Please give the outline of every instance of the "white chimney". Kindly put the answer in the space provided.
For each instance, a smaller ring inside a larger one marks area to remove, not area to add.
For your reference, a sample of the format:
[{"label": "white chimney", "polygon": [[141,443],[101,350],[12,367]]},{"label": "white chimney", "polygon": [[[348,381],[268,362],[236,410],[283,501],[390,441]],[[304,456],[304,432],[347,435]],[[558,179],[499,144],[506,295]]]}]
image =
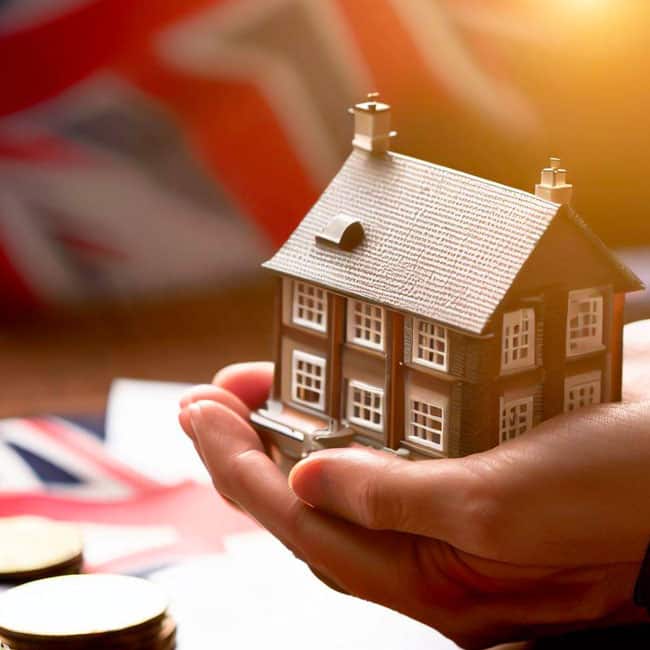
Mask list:
[{"label": "white chimney", "polygon": [[390,130],[391,106],[377,101],[378,93],[369,93],[366,102],[356,104],[349,112],[354,115],[354,138],[352,142],[353,146],[374,153],[383,153],[388,151],[391,138],[395,136],[396,132]]},{"label": "white chimney", "polygon": [[542,170],[540,184],[536,184],[535,194],[541,198],[560,204],[570,204],[572,199],[573,185],[567,183],[567,170],[560,167],[560,158],[550,157],[550,166]]}]

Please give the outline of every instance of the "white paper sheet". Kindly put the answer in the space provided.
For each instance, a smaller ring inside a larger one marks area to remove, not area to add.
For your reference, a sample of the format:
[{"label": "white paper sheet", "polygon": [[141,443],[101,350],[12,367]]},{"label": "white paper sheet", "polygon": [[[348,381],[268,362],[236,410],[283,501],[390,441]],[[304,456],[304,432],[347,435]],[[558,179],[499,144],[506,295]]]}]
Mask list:
[{"label": "white paper sheet", "polygon": [[318,581],[303,563],[299,561],[267,532],[240,534],[229,539],[225,553],[201,558],[154,573],[150,578],[162,586],[172,597],[172,613],[179,624],[178,637],[180,650],[195,648],[261,648],[265,650],[395,650],[452,650],[458,647],[443,636],[426,626],[385,608],[335,592]]},{"label": "white paper sheet", "polygon": [[120,460],[146,475],[159,481],[170,484],[189,479],[210,483],[210,477],[199,459],[191,442],[183,432],[177,420],[179,398],[190,385],[185,384],[127,379],[116,379],[111,386],[108,402],[106,420],[106,443],[108,450]]}]

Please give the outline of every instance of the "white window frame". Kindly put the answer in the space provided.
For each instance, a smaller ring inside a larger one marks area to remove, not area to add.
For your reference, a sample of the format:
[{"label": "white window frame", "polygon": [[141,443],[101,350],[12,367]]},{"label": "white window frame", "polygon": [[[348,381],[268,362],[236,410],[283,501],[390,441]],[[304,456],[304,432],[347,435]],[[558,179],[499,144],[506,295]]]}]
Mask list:
[{"label": "white window frame", "polygon": [[[348,380],[346,412],[347,418],[349,422],[374,431],[383,432],[384,428],[384,389],[380,387],[372,385],[356,380]],[[379,423],[372,422],[372,419],[368,419],[355,415],[354,410],[357,405],[362,409],[368,409],[371,416],[375,413],[379,413]],[[361,391],[362,396],[365,393],[370,394],[373,403],[369,406],[355,401],[354,396],[355,390]],[[379,397],[379,407],[374,406],[374,398]]]},{"label": "white window frame", "polygon": [[[570,357],[592,352],[603,348],[603,315],[604,301],[602,292],[594,288],[581,290],[570,291],[568,297],[566,335],[566,354]],[[587,336],[572,336],[585,329],[592,330]],[[582,306],[587,306],[588,311],[581,311]]]},{"label": "white window frame", "polygon": [[[291,396],[293,401],[298,404],[306,406],[310,408],[323,411],[325,406],[326,384],[326,367],[327,363],[325,358],[321,357],[298,350],[294,350],[292,354]],[[307,386],[304,387],[320,394],[319,395],[318,403],[299,398],[298,391],[299,386],[298,379],[299,374],[322,381],[320,390]],[[315,374],[305,370],[298,370],[298,364],[300,362],[313,365],[321,369],[321,376],[317,377]]]},{"label": "white window frame", "polygon": [[[312,284],[298,280],[293,280],[292,303],[292,322],[297,325],[325,333],[327,329],[328,305],[328,294],[326,290]],[[321,317],[320,323],[313,318],[306,318],[300,315],[301,308],[304,314],[310,314]],[[305,301],[312,300],[313,306],[301,302],[301,299]],[[319,292],[323,295],[318,297]],[[313,290],[312,294],[308,293]]]},{"label": "white window frame", "polygon": [[[585,373],[568,377],[566,377],[564,387],[564,413],[573,412],[587,406],[599,404],[602,402],[602,371],[595,371],[590,373]],[[577,392],[582,391],[593,392],[594,400],[589,398],[582,400]],[[573,403],[574,408],[571,407]]]},{"label": "white window frame", "polygon": [[[501,371],[518,370],[535,366],[535,310],[530,307],[504,313],[503,318],[501,352]],[[522,356],[520,352],[526,348],[528,355]]]},{"label": "white window frame", "polygon": [[[346,340],[351,343],[368,348],[376,350],[383,351],[385,342],[385,309],[378,305],[354,299],[348,299],[347,304],[347,317]],[[358,336],[356,331],[357,327],[368,333],[373,334],[379,331],[379,335],[380,339],[379,343],[368,339],[363,336]],[[370,323],[361,323],[358,327],[355,321],[356,316],[359,316]],[[367,309],[371,310],[370,314],[365,313]],[[379,330],[374,328],[378,324]]]},{"label": "white window frame", "polygon": [[[412,343],[412,361],[417,364],[446,372],[448,371],[449,355],[449,343],[448,328],[428,320],[413,318]],[[434,360],[430,360],[421,355],[424,354],[433,356]],[[435,357],[441,357],[443,362],[436,362]],[[422,344],[420,340],[421,337],[426,340]],[[442,349],[438,348],[442,345]]]},{"label": "white window frame", "polygon": [[[410,391],[406,407],[406,440],[413,443],[441,452],[446,452],[447,424],[447,414],[448,400],[443,397],[427,391]],[[431,427],[427,424],[426,419],[440,423],[440,430]],[[440,416],[433,415],[428,411],[432,407],[440,410]],[[440,437],[439,443],[427,438],[427,434]],[[417,427],[423,431],[424,436],[414,433]],[[416,405],[419,405],[419,414],[415,413]],[[418,414],[420,419],[418,422]]]},{"label": "white window frame", "polygon": [[[534,397],[531,395],[519,398],[507,399],[501,396],[499,407],[499,442],[502,443],[515,438],[530,430],[533,426]],[[520,424],[512,424],[507,421],[509,411],[516,408],[516,418],[520,415],[519,411],[524,404],[526,408],[524,431],[517,431],[511,436],[511,430],[520,428]]]}]

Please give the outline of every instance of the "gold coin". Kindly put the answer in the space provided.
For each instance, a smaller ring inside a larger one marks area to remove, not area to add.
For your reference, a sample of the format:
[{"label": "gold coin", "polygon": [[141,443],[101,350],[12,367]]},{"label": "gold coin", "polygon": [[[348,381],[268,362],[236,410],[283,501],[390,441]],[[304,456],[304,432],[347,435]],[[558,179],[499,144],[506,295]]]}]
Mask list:
[{"label": "gold coin", "polygon": [[11,589],[0,597],[0,634],[5,637],[16,635],[45,638],[70,637],[116,632],[152,622],[163,617],[168,607],[167,599],[156,585],[143,579],[125,576],[96,574],[60,576],[31,582]]},{"label": "gold coin", "polygon": [[78,528],[72,525],[37,517],[12,517],[10,518],[0,518],[0,579],[17,574],[41,571],[57,565],[71,563],[81,556],[83,546],[81,533]]}]

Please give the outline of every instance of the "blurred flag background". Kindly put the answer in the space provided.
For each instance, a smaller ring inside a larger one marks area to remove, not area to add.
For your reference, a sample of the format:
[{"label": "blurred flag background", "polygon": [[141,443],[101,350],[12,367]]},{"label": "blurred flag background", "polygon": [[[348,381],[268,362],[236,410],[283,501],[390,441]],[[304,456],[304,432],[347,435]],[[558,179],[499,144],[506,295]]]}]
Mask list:
[{"label": "blurred flag background", "polygon": [[531,191],[549,155],[562,156],[576,189],[576,206],[591,226],[613,247],[650,244],[650,126],[647,76],[650,5],[642,0],[200,0],[2,0],[0,4],[0,284],[4,313],[55,302],[171,292],[182,288],[232,286],[256,271],[259,261],[286,237],[337,169],[350,147],[351,126],[345,108],[373,89],[394,106],[397,150]]}]

